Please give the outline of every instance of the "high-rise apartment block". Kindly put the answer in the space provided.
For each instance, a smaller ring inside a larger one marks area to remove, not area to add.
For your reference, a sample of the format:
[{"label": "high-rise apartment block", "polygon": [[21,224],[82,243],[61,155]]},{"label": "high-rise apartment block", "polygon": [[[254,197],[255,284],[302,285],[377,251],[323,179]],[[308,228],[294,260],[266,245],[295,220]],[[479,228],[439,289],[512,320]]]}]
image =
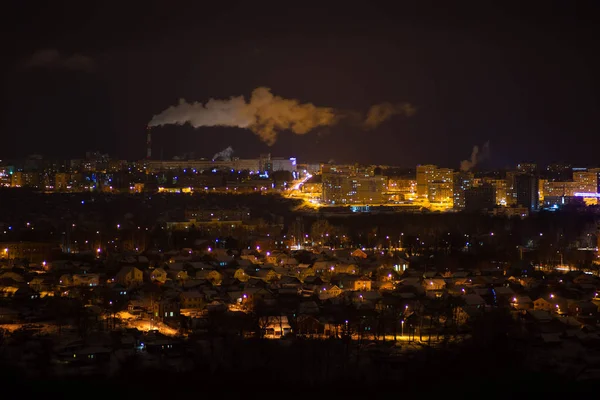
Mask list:
[{"label": "high-rise apartment block", "polygon": [[427,198],[428,194],[429,187],[429,183],[433,181],[434,173],[438,166],[432,165],[418,165],[416,169],[417,191],[417,198]]},{"label": "high-rise apartment block", "polygon": [[496,196],[494,187],[488,183],[483,183],[478,186],[472,187],[465,191],[465,210],[473,212],[475,211],[492,210],[496,204]]},{"label": "high-rise apartment block", "polygon": [[385,194],[387,191],[387,177],[379,175],[370,175],[361,173],[336,172],[330,168],[329,171],[322,174],[323,183],[322,196],[322,201],[327,204],[334,205],[361,204],[362,205],[381,204],[386,202]]},{"label": "high-rise apartment block", "polygon": [[517,171],[521,173],[534,174],[534,176],[537,172],[537,164],[533,163],[519,163],[517,166]]},{"label": "high-rise apartment block", "polygon": [[514,190],[516,194],[516,202],[518,206],[526,207],[530,211],[535,211],[539,209],[539,181],[537,177],[532,174],[526,173],[520,173],[514,176]]},{"label": "high-rise apartment block", "polygon": [[473,187],[473,174],[469,172],[460,171],[454,173],[453,190],[453,207],[458,210],[464,209],[466,205],[465,198],[466,191]]}]

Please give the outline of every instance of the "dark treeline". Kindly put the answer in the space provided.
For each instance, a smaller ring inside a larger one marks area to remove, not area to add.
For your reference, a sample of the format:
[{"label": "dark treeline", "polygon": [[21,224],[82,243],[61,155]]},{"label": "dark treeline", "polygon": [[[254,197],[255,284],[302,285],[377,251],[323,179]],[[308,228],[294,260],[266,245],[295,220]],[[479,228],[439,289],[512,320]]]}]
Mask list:
[{"label": "dark treeline", "polygon": [[[573,264],[589,264],[586,254],[575,249],[585,247],[596,248],[598,216],[594,207],[581,209],[536,213],[525,219],[462,213],[431,213],[361,214],[325,217],[318,213],[306,214],[294,212],[300,202],[272,194],[251,194],[243,195],[221,194],[170,195],[166,194],[116,195],[94,193],[56,194],[47,195],[19,189],[0,189],[0,215],[2,240],[65,241],[68,232],[70,240],[102,240],[120,235],[145,244],[144,247],[171,248],[192,243],[197,239],[213,240],[218,234],[193,229],[186,233],[185,240],[174,235],[169,239],[160,221],[182,218],[186,208],[218,207],[224,209],[246,208],[250,212],[252,223],[262,226],[281,226],[281,230],[270,231],[272,236],[280,233],[296,241],[307,240],[311,243],[347,247],[403,247],[408,255],[469,255],[501,261],[514,261],[526,259],[536,262],[558,263],[560,259]],[[230,249],[244,248],[249,245],[247,233],[242,233],[228,241]],[[35,221],[35,230],[25,224],[30,221]]]},{"label": "dark treeline", "polygon": [[510,335],[517,324],[501,312],[492,312],[474,322],[471,339],[459,344],[445,344],[434,348],[425,346],[390,357],[391,344],[374,343],[362,344],[342,339],[278,341],[224,337],[201,341],[189,340],[184,357],[189,368],[181,372],[165,356],[155,368],[143,368],[136,354],[124,360],[113,377],[107,375],[108,368],[99,368],[95,374],[85,376],[61,377],[43,369],[49,365],[40,352],[39,373],[37,378],[25,378],[25,374],[18,367],[4,363],[0,367],[5,390],[27,389],[27,395],[97,398],[131,395],[152,399],[171,395],[210,393],[217,395],[248,395],[260,392],[280,393],[286,397],[295,398],[310,396],[320,398],[330,394],[343,395],[349,398],[376,393],[435,396],[460,392],[461,398],[482,395],[486,398],[515,397],[525,394],[584,393],[598,383],[577,380],[584,368],[567,375],[559,375],[550,368],[532,368],[527,364],[529,344]]},{"label": "dark treeline", "polygon": [[561,254],[565,262],[589,264],[586,254],[576,250],[582,247],[596,248],[598,216],[593,212],[559,211],[561,212],[540,212],[524,219],[496,217],[486,215],[461,213],[435,214],[371,214],[346,217],[330,217],[326,219],[317,217],[306,217],[291,223],[288,232],[298,231],[297,226],[301,225],[306,233],[312,235],[311,239],[327,245],[342,245],[371,248],[376,247],[403,247],[408,255],[416,254],[437,255],[466,255],[475,256],[480,260],[488,258],[500,261],[515,261],[523,259],[539,262],[559,262]]}]

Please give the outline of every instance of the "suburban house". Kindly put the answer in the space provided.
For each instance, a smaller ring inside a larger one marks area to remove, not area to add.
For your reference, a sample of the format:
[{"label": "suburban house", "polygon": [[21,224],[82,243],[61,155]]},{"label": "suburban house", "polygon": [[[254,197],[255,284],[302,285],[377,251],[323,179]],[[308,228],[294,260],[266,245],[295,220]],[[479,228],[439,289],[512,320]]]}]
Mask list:
[{"label": "suburban house", "polygon": [[173,301],[165,300],[161,300],[163,301],[158,301],[153,303],[153,313],[154,317],[159,318],[157,319],[164,320],[170,318],[174,318],[179,317],[180,312],[180,308],[178,303]]},{"label": "suburban house", "polygon": [[515,309],[520,310],[527,310],[532,309],[534,308],[534,304],[530,297],[528,296],[514,296],[511,301],[512,301],[512,305]]},{"label": "suburban house", "polygon": [[197,270],[196,273],[195,277],[198,279],[205,279],[210,282],[217,285],[221,283],[223,279],[223,274],[218,271],[214,269],[203,269],[201,270]]},{"label": "suburban house", "polygon": [[434,278],[430,278],[432,279],[427,279],[423,280],[422,284],[426,291],[437,291],[444,290],[446,287],[446,283],[444,279]]},{"label": "suburban house", "polygon": [[351,275],[344,274],[335,280],[343,290],[355,291],[370,291],[372,288],[372,281],[368,278]]},{"label": "suburban house", "polygon": [[264,268],[257,270],[251,276],[262,280],[266,282],[271,282],[275,280],[279,279],[279,277],[277,273],[272,269]]},{"label": "suburban house", "polygon": [[464,325],[468,324],[475,318],[479,316],[483,312],[482,309],[475,306],[462,306],[460,307],[456,307],[455,311],[455,315],[456,321],[458,325]]},{"label": "suburban house", "polygon": [[168,278],[174,281],[181,281],[186,280],[188,279],[188,275],[187,271],[183,270],[168,270],[167,273]]},{"label": "suburban house", "polygon": [[245,282],[249,280],[247,279],[250,279],[250,275],[246,272],[244,268],[237,268],[234,273],[234,279],[236,279],[241,282]]},{"label": "suburban house", "polygon": [[540,310],[549,312],[564,313],[568,312],[568,305],[566,300],[557,296],[551,294],[550,296],[545,298],[541,297],[534,301],[534,310]]},{"label": "suburban house", "polygon": [[486,304],[485,300],[480,295],[476,294],[467,294],[463,296],[462,297],[462,298],[466,306],[469,307],[481,308],[485,306]]},{"label": "suburban house", "polygon": [[154,282],[165,283],[167,279],[167,273],[164,269],[159,267],[151,271],[150,276],[150,280]]},{"label": "suburban house", "polygon": [[261,317],[259,320],[259,325],[264,334],[264,338],[279,338],[291,332],[291,327],[288,321],[287,316],[284,315],[280,316],[273,316]]},{"label": "suburban house", "polygon": [[134,285],[138,285],[143,283],[143,272],[139,269],[135,267],[131,266],[123,266],[115,276],[115,281],[126,287],[129,287]]},{"label": "suburban house", "polygon": [[341,295],[342,293],[342,289],[335,285],[331,285],[325,284],[318,290],[318,296],[320,300],[325,300],[337,297]]},{"label": "suburban house", "polygon": [[98,286],[100,282],[100,278],[98,274],[74,274],[72,278],[73,280],[73,285],[78,286],[88,286],[92,287],[94,286]]},{"label": "suburban house", "polygon": [[198,291],[187,291],[183,292],[179,295],[179,299],[182,309],[198,309],[202,308],[205,303],[204,300],[204,295]]},{"label": "suburban house", "polygon": [[324,329],[323,325],[315,316],[303,314],[298,316],[296,325],[297,327],[297,334],[303,336],[316,336],[322,334]]}]

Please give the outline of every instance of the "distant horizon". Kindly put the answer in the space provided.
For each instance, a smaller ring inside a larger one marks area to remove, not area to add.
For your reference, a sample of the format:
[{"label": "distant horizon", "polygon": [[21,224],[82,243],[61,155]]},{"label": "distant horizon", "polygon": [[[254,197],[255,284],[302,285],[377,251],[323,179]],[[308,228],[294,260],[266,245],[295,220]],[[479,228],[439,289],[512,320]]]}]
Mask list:
[{"label": "distant horizon", "polygon": [[[131,162],[137,162],[150,161],[157,162],[180,161],[214,161],[211,156],[201,157],[193,157],[187,158],[183,156],[176,156],[160,159],[152,156],[150,159],[142,158],[135,159],[117,158],[107,152],[99,151],[86,151],[79,157],[69,157],[47,156],[43,154],[33,153],[25,156],[6,158],[0,158],[0,165],[9,165],[38,157],[46,161],[61,161],[82,160],[86,160],[86,153],[91,153],[104,155],[108,156],[110,160],[115,160]],[[413,165],[392,164],[388,163],[349,161],[339,161],[335,160],[323,161],[310,160],[306,161],[293,155],[289,156],[275,155],[271,153],[271,158],[280,159],[296,158],[298,164],[325,164],[378,166],[402,169],[415,169],[420,165],[434,165],[440,168],[448,168],[456,171],[460,171],[460,165],[454,167],[442,164],[431,162],[424,162]],[[468,170],[471,172],[490,172],[517,169],[518,164],[536,164],[538,170],[544,169],[551,165],[561,165],[568,166],[572,169],[583,168],[600,168],[598,164],[585,165],[584,163],[554,162],[544,164],[533,161],[521,161],[511,165],[499,166],[487,165],[490,164],[486,161]],[[241,157],[234,154],[232,159],[251,160],[260,158],[260,153],[253,157]]]}]

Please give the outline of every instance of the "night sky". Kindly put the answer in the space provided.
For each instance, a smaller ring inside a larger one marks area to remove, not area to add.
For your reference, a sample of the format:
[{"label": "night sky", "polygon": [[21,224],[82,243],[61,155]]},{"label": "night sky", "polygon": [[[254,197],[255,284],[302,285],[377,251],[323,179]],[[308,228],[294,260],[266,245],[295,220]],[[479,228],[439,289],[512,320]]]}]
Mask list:
[{"label": "night sky", "polygon": [[208,6],[202,2],[104,2],[94,7],[85,2],[53,2],[33,8],[30,2],[17,2],[3,11],[3,50],[8,56],[2,68],[3,77],[0,158],[13,158],[33,153],[76,159],[89,150],[99,150],[121,158],[140,159],[145,153],[145,127],[152,117],[182,98],[195,102],[240,95],[249,96],[254,88],[266,85],[277,95],[319,105],[361,111],[378,102],[411,102],[418,110],[413,117],[395,117],[369,133],[348,124],[319,129],[301,136],[285,131],[271,148],[249,131],[235,128],[192,128],[188,126],[167,126],[153,129],[153,156],[167,159],[188,152],[206,158],[231,145],[239,158],[254,157],[269,151],[273,156],[296,156],[301,161],[373,162],[409,166],[428,162],[458,169],[460,161],[469,157],[472,147],[490,141],[489,167],[506,167],[521,161],[553,162],[564,161],[579,165],[600,164],[597,155],[600,142],[600,71],[598,2],[537,2],[524,8],[519,2],[484,2],[478,6],[443,6],[415,8],[408,2],[386,7],[365,2],[344,2],[336,6],[292,7],[281,1],[276,8],[244,2]]}]

